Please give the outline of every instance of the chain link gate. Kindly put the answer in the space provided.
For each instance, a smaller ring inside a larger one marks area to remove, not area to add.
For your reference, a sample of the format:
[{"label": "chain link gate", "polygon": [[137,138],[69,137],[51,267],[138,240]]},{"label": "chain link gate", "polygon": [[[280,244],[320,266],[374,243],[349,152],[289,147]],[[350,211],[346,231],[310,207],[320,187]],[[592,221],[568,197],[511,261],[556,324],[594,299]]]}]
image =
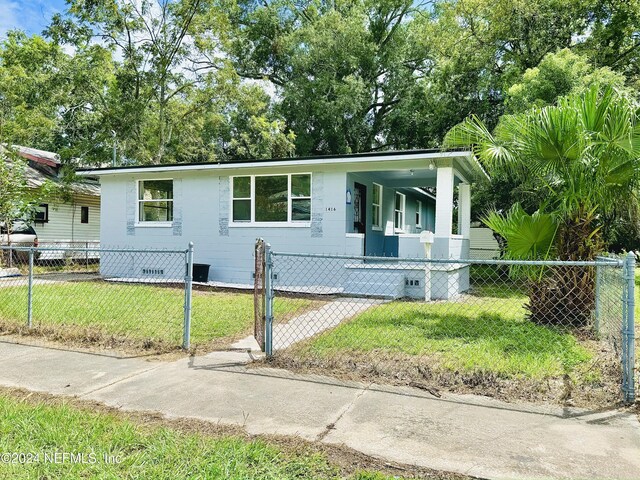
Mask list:
[{"label": "chain link gate", "polygon": [[[264,261],[265,349],[274,366],[330,374],[353,379],[379,381],[518,399],[581,405],[608,405],[621,399],[628,403],[635,401],[635,321],[634,316],[635,258],[603,258],[590,262],[418,259],[271,252],[266,244]],[[293,298],[306,300],[293,315],[272,314]]]},{"label": "chain link gate", "polygon": [[265,243],[263,239],[257,238],[254,250],[255,267],[254,272],[254,337],[259,346],[261,351],[265,351],[265,276]]}]

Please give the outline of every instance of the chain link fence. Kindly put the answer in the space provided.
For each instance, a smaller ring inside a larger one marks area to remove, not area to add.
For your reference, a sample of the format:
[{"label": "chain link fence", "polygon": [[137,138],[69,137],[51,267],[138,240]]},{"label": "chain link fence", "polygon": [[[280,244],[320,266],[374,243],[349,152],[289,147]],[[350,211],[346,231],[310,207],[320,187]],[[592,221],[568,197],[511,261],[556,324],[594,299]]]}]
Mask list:
[{"label": "chain link fence", "polygon": [[191,303],[191,278],[192,250],[141,250],[92,248],[80,243],[76,245],[54,246],[41,246],[37,248],[0,246],[0,333],[12,336],[22,342],[38,343],[48,341],[126,351],[132,350],[165,351],[182,347],[189,348]]},{"label": "chain link fence", "polygon": [[[436,393],[441,389],[457,392],[471,392],[511,400],[539,401],[582,406],[598,406],[634,400],[633,316],[634,272],[633,259],[602,258],[592,262],[526,262],[491,260],[449,260],[384,258],[269,252],[265,254],[266,333],[269,361],[276,366],[302,371],[336,375],[344,378],[407,385],[423,388]],[[284,317],[278,315],[279,305],[293,298],[313,299],[317,308]]]}]

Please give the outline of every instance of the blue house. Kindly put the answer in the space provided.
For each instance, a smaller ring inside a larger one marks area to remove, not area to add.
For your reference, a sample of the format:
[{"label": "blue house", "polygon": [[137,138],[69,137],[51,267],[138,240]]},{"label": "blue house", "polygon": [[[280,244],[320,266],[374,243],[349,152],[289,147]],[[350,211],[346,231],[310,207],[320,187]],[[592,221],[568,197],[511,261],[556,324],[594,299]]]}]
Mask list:
[{"label": "blue house", "polygon": [[[195,262],[211,264],[209,281],[233,284],[252,284],[254,269],[253,250],[255,238],[262,237],[277,251],[304,253],[335,253],[354,256],[380,256],[404,258],[425,257],[425,249],[419,235],[425,231],[433,232],[432,258],[468,258],[470,211],[470,184],[485,173],[469,151],[417,150],[331,156],[189,164],[134,166],[81,170],[80,175],[98,177],[101,184],[101,245],[137,248],[184,248],[192,240],[195,245]],[[144,271],[159,271],[152,265],[134,264],[125,272],[102,272],[106,274],[142,277]],[[458,208],[457,225],[453,224],[454,204]],[[177,274],[165,271],[168,276]]]}]

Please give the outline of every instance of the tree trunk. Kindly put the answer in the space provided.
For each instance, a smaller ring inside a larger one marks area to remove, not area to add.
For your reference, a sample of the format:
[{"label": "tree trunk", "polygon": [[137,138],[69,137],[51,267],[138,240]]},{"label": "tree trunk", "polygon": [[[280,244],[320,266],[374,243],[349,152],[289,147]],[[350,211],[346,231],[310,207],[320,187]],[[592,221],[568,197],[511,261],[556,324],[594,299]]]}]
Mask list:
[{"label": "tree trunk", "polygon": [[[542,280],[532,283],[530,289],[529,302],[525,307],[529,312],[529,318],[536,323],[556,325],[577,328],[587,327],[590,323],[595,304],[595,271],[593,267],[560,266],[546,268]],[[556,241],[556,252],[559,260],[574,261],[591,261],[601,254],[604,246],[601,233],[596,224],[596,218],[593,212],[582,207],[574,214],[566,217],[559,226]]]}]

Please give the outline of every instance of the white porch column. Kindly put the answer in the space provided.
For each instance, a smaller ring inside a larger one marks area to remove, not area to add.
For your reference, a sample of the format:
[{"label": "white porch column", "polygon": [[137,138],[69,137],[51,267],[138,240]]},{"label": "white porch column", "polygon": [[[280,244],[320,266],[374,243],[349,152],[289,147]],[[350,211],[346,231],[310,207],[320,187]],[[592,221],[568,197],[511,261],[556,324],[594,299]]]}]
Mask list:
[{"label": "white porch column", "polygon": [[458,187],[459,191],[458,204],[459,208],[458,213],[458,232],[462,237],[466,239],[470,238],[471,199],[470,184],[466,183],[461,183]]},{"label": "white porch column", "polygon": [[435,235],[435,237],[450,237],[452,233],[453,194],[454,184],[454,173],[453,166],[443,166],[437,168],[436,189]]}]

